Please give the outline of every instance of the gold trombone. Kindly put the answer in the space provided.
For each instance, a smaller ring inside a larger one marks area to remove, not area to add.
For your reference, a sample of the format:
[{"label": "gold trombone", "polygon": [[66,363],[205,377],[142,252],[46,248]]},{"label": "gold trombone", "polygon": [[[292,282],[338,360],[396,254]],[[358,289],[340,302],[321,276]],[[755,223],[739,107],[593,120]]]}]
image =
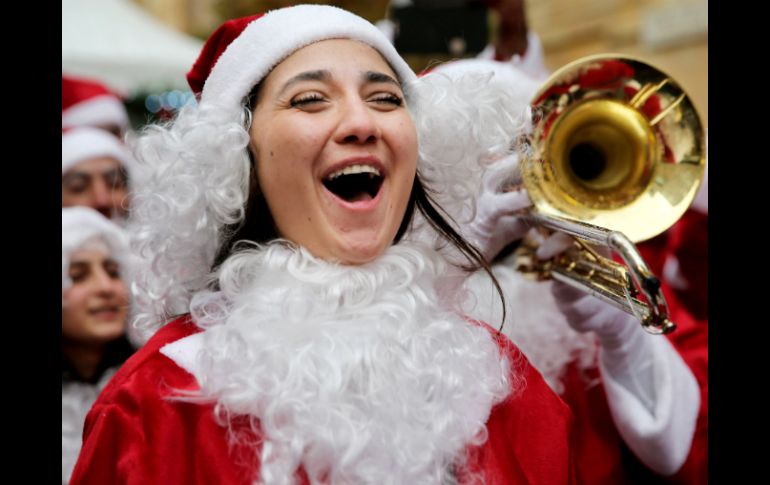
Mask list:
[{"label": "gold trombone", "polygon": [[[553,74],[535,96],[532,103],[533,129],[529,140],[528,155],[519,163],[523,182],[535,207],[526,217],[541,227],[575,236],[576,242],[572,247],[551,260],[542,262],[534,256],[535,244],[527,238],[517,250],[516,265],[519,270],[542,279],[551,277],[588,292],[638,317],[647,331],[658,335],[674,330],[658,280],[650,271],[634,244],[662,233],[679,219],[695,197],[704,174],[705,162],[705,136],[698,113],[687,95],[670,76],[640,60],[620,55],[596,55],[574,61]],[[626,267],[600,255],[588,243],[607,246],[625,262]]]}]

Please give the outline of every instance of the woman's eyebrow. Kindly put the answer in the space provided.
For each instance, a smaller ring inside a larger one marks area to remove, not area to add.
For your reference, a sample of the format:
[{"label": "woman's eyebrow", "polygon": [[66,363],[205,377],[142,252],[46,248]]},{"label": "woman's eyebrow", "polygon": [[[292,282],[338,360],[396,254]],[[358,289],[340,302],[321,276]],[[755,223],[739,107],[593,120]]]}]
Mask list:
[{"label": "woman's eyebrow", "polygon": [[400,90],[401,86],[400,83],[396,80],[390,76],[384,73],[375,71],[367,71],[362,74],[364,81],[371,83],[390,83],[396,85]]},{"label": "woman's eyebrow", "polygon": [[304,81],[328,81],[331,77],[331,73],[327,70],[315,70],[311,71],[307,71],[299,73],[288,80],[281,88],[279,92],[279,96],[290,87],[294,84]]},{"label": "woman's eyebrow", "polygon": [[[285,82],[278,93],[279,96],[296,83],[304,81],[329,81],[332,77],[330,71],[326,70],[315,70],[302,72],[294,76]],[[367,71],[362,73],[363,81],[369,83],[389,83],[401,88],[401,84],[394,78],[384,73],[375,71]]]}]

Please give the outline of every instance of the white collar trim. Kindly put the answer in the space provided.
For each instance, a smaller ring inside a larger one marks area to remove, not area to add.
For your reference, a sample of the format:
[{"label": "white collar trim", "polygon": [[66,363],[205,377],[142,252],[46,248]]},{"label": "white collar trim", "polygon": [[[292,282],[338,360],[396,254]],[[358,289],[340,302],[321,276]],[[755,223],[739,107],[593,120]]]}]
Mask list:
[{"label": "white collar trim", "polygon": [[199,332],[165,345],[160,350],[161,353],[166,356],[179,366],[197,378],[199,374],[200,368],[197,357],[203,346],[203,336],[204,332]]}]

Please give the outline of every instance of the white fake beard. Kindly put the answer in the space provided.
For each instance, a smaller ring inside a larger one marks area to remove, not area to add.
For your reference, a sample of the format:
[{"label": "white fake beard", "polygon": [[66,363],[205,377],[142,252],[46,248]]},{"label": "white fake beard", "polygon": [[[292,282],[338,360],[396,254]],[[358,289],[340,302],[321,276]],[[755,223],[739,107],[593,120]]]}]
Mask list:
[{"label": "white fake beard", "polygon": [[[551,389],[560,395],[564,390],[562,378],[569,364],[574,362],[581,371],[597,366],[598,345],[593,334],[583,334],[571,329],[564,315],[559,311],[550,289],[552,283],[531,281],[514,269],[514,257],[510,256],[492,266],[492,270],[502,289],[506,300],[506,318],[502,332],[510,338],[527,357],[532,365],[541,373]],[[497,327],[502,319],[502,309],[498,295],[486,273],[479,271],[466,280],[464,290],[470,294],[462,308],[466,314]],[[594,383],[587,381],[586,386]]]},{"label": "white fake beard", "polygon": [[277,243],[231,256],[221,268],[219,293],[198,293],[191,304],[194,320],[205,329],[203,350],[200,354],[202,373],[198,378],[203,396],[214,401],[225,416],[246,415],[258,419],[263,440],[260,456],[260,483],[294,483],[295,472],[302,466],[311,483],[432,484],[454,483],[453,467],[462,467],[467,446],[484,443],[491,407],[505,398],[513,387],[509,360],[502,357],[488,330],[470,323],[440,305],[434,288],[445,267],[436,253],[410,242],[393,246],[374,262],[360,266],[342,266],[318,260],[303,250]]}]

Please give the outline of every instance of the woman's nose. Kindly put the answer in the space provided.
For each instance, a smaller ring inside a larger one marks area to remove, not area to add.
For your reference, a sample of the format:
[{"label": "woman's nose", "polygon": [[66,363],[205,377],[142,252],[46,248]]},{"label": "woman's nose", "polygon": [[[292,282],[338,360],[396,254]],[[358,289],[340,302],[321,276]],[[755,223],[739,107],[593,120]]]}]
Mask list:
[{"label": "woman's nose", "polygon": [[115,293],[115,288],[116,280],[109,274],[103,269],[97,269],[94,273],[94,278],[95,284],[97,288],[100,293]]},{"label": "woman's nose", "polygon": [[345,101],[342,110],[336,138],[338,143],[348,143],[363,144],[372,143],[379,139],[381,135],[381,130],[376,116],[376,112],[369,107],[364,100],[358,99]]},{"label": "woman's nose", "polygon": [[92,203],[94,208],[98,210],[105,210],[111,208],[111,192],[112,188],[108,186],[107,181],[102,177],[94,177],[92,189]]}]

